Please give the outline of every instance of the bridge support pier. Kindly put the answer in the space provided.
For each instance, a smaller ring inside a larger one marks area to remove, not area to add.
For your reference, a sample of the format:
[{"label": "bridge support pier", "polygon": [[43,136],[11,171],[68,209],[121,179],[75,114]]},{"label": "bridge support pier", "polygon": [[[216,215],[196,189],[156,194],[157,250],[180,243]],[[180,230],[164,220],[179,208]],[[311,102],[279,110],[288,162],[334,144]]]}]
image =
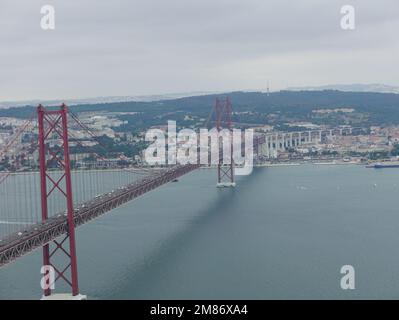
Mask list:
[{"label": "bridge support pier", "polygon": [[87,300],[87,296],[85,295],[77,294],[79,295],[74,296],[71,294],[53,294],[49,296],[45,296],[43,295],[41,299],[42,300],[46,301],[47,300],[61,300],[74,301],[78,301]]},{"label": "bridge support pier", "polygon": [[232,188],[236,187],[236,183],[234,182],[222,182],[224,183],[219,183],[217,184],[217,188],[230,188],[234,187]]}]

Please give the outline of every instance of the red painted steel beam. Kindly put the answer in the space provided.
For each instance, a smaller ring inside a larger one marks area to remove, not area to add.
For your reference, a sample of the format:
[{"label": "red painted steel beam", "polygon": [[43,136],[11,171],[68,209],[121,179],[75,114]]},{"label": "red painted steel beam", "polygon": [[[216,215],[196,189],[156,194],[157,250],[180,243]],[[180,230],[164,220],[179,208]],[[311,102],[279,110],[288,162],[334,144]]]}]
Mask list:
[{"label": "red painted steel beam", "polygon": [[[40,104],[37,109],[39,129],[39,150],[41,193],[42,224],[46,225],[49,219],[48,208],[48,201],[54,190],[57,190],[65,197],[67,210],[67,228],[66,233],[69,240],[69,251],[62,247],[62,243],[55,242],[56,246],[50,256],[50,242],[43,243],[43,265],[48,266],[53,266],[58,275],[56,279],[63,278],[71,287],[73,297],[79,294],[78,277],[76,250],[75,229],[70,162],[69,149],[68,122],[68,110],[67,106],[63,104],[60,109],[48,111]],[[66,269],[60,272],[51,261],[51,257],[58,251],[64,252],[69,261],[67,269],[70,269],[71,279],[67,279],[65,275]],[[60,178],[54,180],[51,176],[51,171],[48,172],[47,164],[48,162],[56,164],[63,172]],[[58,140],[62,141],[61,145],[55,152],[47,143],[47,138],[52,135],[58,135]],[[44,296],[49,296],[51,291],[48,287],[44,291]],[[65,189],[61,186],[61,182],[65,182]],[[50,187],[50,192],[47,191],[47,183]],[[47,161],[47,154],[51,155]]]}]

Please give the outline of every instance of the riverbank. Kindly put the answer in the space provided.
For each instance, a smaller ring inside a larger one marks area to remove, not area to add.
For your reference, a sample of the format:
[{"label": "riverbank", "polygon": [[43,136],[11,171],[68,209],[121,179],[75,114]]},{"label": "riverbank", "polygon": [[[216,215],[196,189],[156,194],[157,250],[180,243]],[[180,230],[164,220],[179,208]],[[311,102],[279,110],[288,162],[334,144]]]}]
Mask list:
[{"label": "riverbank", "polygon": [[298,162],[278,163],[273,163],[257,164],[253,166],[256,167],[277,167],[292,166],[311,165],[364,165],[363,163],[355,162],[336,161],[326,162],[315,162],[308,161],[304,162]]}]

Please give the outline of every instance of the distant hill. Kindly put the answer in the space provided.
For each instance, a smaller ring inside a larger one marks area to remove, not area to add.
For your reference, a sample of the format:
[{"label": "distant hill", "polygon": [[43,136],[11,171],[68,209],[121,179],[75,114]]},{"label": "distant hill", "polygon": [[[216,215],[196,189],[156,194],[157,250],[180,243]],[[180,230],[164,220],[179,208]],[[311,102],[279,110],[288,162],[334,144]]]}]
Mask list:
[{"label": "distant hill", "polygon": [[[387,93],[359,92],[347,92],[331,90],[323,91],[286,91],[274,92],[269,94],[260,92],[234,92],[223,94],[229,96],[232,102],[236,121],[248,123],[265,123],[273,125],[299,121],[310,121],[314,123],[337,125],[343,124],[364,125],[374,125],[399,124],[399,94]],[[130,112],[130,115],[120,115],[124,120],[128,120],[131,126],[144,127],[151,125],[165,124],[167,120],[175,120],[179,121],[189,115],[199,118],[206,118],[214,104],[216,96],[224,96],[212,94],[148,102],[123,102],[92,104],[83,104],[70,107],[75,112]],[[29,117],[34,111],[34,107],[26,107],[0,109],[0,116],[7,116],[25,118]],[[355,111],[349,114],[339,112],[329,113],[324,115],[313,111],[323,109],[335,109],[339,108],[350,108]]]},{"label": "distant hill", "polygon": [[293,87],[286,89],[292,91],[309,91],[332,90],[337,90],[347,92],[366,92],[389,93],[395,93],[399,94],[399,87],[392,86],[381,84],[351,84],[343,85],[338,84],[336,85],[317,86],[313,87]]},{"label": "distant hill", "polygon": [[191,93],[181,93],[169,94],[149,95],[125,96],[117,96],[97,97],[76,99],[58,100],[38,100],[16,101],[10,101],[0,102],[0,108],[19,107],[35,105],[41,104],[49,106],[55,106],[64,103],[71,106],[73,105],[90,104],[110,103],[123,102],[147,102],[181,98],[184,97],[198,95],[196,96],[210,94],[210,92],[193,92]]}]

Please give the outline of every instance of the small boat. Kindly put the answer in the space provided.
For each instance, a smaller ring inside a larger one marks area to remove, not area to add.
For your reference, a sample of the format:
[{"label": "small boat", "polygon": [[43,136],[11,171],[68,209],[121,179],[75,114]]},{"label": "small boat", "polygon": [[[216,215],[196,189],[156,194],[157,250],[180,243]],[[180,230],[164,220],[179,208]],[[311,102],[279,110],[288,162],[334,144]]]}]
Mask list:
[{"label": "small boat", "polygon": [[388,162],[383,162],[377,163],[367,166],[367,168],[381,169],[388,168],[399,168],[399,162],[397,161],[386,161]]}]

